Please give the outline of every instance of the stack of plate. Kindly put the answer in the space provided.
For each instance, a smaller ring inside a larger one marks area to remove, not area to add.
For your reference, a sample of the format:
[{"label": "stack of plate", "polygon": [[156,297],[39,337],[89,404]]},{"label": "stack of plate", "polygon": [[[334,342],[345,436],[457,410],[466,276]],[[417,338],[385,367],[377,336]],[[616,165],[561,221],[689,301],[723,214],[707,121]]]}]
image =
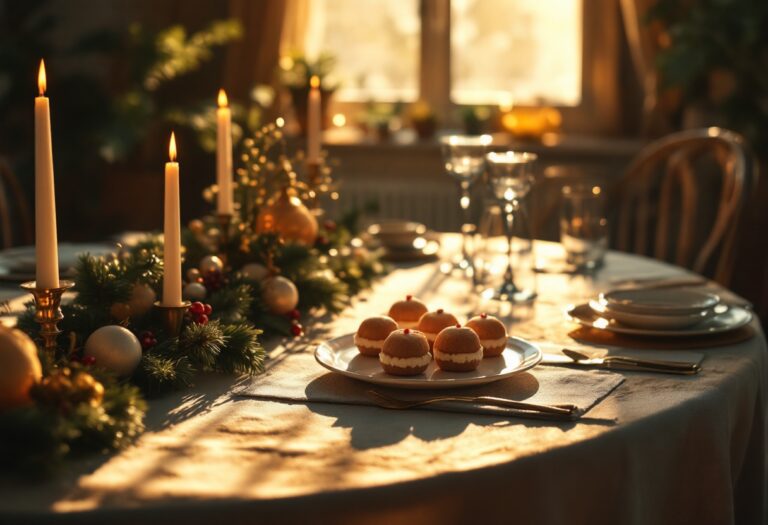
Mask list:
[{"label": "stack of plate", "polygon": [[417,222],[407,221],[391,220],[369,226],[367,233],[370,238],[374,239],[379,245],[385,249],[385,258],[394,261],[406,261],[435,258],[439,248],[439,243],[428,231],[425,225]]},{"label": "stack of plate", "polygon": [[690,289],[626,289],[607,292],[588,303],[570,308],[568,313],[573,320],[591,327],[621,333],[636,335],[669,336],[686,336],[719,333],[735,329],[745,325],[751,320],[752,314],[745,308],[724,305],[716,294]]}]

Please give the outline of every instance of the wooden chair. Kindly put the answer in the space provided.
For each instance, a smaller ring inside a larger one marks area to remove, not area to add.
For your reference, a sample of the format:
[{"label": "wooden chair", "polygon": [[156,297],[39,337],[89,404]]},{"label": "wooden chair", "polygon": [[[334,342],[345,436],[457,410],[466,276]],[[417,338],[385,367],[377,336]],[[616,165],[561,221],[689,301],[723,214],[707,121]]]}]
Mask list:
[{"label": "wooden chair", "polygon": [[33,244],[33,229],[29,204],[20,183],[11,169],[7,161],[0,156],[0,246],[4,249],[20,244]]},{"label": "wooden chair", "polygon": [[758,166],[742,136],[729,130],[714,127],[674,133],[649,144],[631,164],[616,190],[612,219],[615,226],[613,239],[615,248],[668,261],[708,276],[726,286],[730,283],[735,257],[736,239],[748,195],[756,183]]}]

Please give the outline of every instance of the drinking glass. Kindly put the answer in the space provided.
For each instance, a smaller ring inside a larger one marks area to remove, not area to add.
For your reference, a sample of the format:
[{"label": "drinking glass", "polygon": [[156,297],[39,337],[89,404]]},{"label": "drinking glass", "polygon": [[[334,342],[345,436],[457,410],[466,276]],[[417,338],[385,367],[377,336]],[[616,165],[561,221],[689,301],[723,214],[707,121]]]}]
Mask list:
[{"label": "drinking glass", "polygon": [[[536,292],[531,289],[524,289],[516,285],[515,281],[514,258],[514,232],[518,231],[529,230],[522,235],[532,244],[527,216],[525,212],[525,208],[522,204],[533,184],[534,166],[537,158],[535,154],[526,152],[507,151],[488,153],[486,157],[488,164],[488,181],[494,197],[498,202],[504,215],[505,231],[507,239],[507,262],[503,285],[494,293],[494,298],[517,303],[529,302],[535,298]],[[521,221],[519,227],[515,229],[516,223]]]},{"label": "drinking glass", "polygon": [[597,268],[602,264],[608,243],[608,224],[605,215],[605,206],[602,188],[598,186],[586,185],[569,185],[562,188],[562,204],[560,218],[560,238],[566,253],[566,262],[577,269],[590,271]]},{"label": "drinking glass", "polygon": [[492,140],[491,135],[450,135],[442,138],[441,142],[442,156],[446,173],[458,183],[460,196],[459,203],[462,215],[462,250],[460,258],[449,266],[449,273],[458,270],[475,280],[475,270],[473,262],[469,255],[468,244],[469,231],[473,228],[470,213],[470,187],[483,173],[485,169],[485,153]]}]

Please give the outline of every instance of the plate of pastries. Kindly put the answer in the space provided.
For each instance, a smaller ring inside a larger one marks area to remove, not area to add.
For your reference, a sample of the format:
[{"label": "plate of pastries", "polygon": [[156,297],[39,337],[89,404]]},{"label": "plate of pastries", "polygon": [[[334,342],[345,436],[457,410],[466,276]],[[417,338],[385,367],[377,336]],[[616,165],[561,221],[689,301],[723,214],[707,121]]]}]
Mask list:
[{"label": "plate of pastries", "polygon": [[333,372],[374,384],[396,387],[418,389],[452,388],[490,383],[528,370],[541,362],[542,352],[536,345],[508,333],[505,325],[496,317],[483,313],[472,317],[463,324],[452,313],[440,308],[431,310],[420,300],[410,295],[392,305],[386,315],[377,315],[361,319],[357,331],[323,342],[316,348],[315,357],[318,363]]}]

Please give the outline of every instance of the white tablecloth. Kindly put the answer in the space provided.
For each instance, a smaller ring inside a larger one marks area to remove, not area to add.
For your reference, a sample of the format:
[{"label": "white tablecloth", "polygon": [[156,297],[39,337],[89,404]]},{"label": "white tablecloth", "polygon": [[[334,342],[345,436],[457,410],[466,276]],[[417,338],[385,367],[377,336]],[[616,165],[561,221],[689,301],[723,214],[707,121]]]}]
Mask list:
[{"label": "white tablecloth", "polygon": [[[756,338],[728,347],[695,350],[705,355],[702,373],[693,377],[625,373],[625,381],[588,413],[599,422],[561,423],[504,419],[491,416],[422,411],[393,412],[371,407],[321,403],[292,403],[230,397],[230,392],[243,383],[225,377],[202,377],[197,387],[153,402],[148,418],[149,431],[132,447],[114,456],[93,457],[69,464],[58,478],[34,487],[7,480],[0,482],[0,523],[62,521],[77,523],[264,523],[268,522],[419,523],[638,523],[765,523],[766,481],[766,342],[755,320]],[[671,274],[680,270],[645,259],[612,253],[596,279],[552,274],[538,276],[539,298],[532,307],[499,308],[478,300],[461,280],[442,279],[434,263],[396,271],[340,318],[316,326],[312,338],[348,331],[361,315],[376,312],[394,297],[412,293],[462,316],[480,309],[506,316],[514,334],[536,341],[569,342],[567,334],[574,327],[563,319],[562,306],[588,296],[617,275]],[[312,349],[307,341],[291,341],[285,346],[272,345],[273,364]]]}]

